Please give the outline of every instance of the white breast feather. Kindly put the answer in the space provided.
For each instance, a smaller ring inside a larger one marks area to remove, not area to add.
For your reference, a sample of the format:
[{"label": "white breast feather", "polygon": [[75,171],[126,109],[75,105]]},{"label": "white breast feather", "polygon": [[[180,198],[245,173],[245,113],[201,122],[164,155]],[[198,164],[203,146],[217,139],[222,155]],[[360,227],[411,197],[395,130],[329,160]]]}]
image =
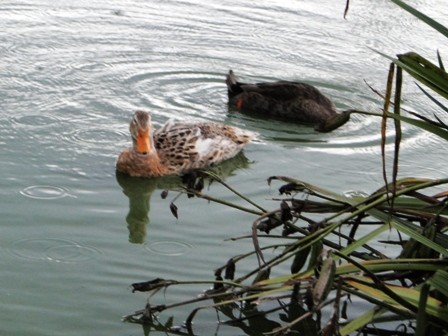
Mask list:
[{"label": "white breast feather", "polygon": [[236,155],[238,151],[238,145],[229,139],[225,137],[217,136],[219,137],[205,139],[203,138],[199,138],[196,143],[195,149],[199,155],[200,158],[202,159],[206,158],[214,152],[218,150],[219,156],[214,157],[214,160],[209,163],[222,161],[230,158]]},{"label": "white breast feather", "polygon": [[199,138],[196,143],[195,145],[195,149],[201,158],[205,156],[212,151],[215,146],[215,142],[216,138],[214,139],[208,138],[210,139]]}]

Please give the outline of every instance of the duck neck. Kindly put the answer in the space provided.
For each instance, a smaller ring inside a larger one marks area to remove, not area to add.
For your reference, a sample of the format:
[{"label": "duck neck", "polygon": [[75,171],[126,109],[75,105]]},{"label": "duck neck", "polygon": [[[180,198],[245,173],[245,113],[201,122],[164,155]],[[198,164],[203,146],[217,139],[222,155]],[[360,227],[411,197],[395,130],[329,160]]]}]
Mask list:
[{"label": "duck neck", "polygon": [[158,153],[154,145],[152,137],[148,131],[139,131],[133,142],[133,149],[138,161],[142,163],[145,166],[144,169],[148,174],[150,176],[161,176],[166,175],[166,168],[162,164],[159,157]]},{"label": "duck neck", "polygon": [[158,155],[157,151],[154,149],[148,154],[142,154],[146,157],[145,159],[145,163],[147,166],[147,170],[151,176],[162,176],[166,175],[167,171],[165,167],[162,164]]},{"label": "duck neck", "polygon": [[319,132],[330,132],[345,124],[350,118],[351,111],[349,109],[348,111],[344,111],[340,113],[336,113],[326,120],[325,120],[321,123],[315,127],[315,130]]}]

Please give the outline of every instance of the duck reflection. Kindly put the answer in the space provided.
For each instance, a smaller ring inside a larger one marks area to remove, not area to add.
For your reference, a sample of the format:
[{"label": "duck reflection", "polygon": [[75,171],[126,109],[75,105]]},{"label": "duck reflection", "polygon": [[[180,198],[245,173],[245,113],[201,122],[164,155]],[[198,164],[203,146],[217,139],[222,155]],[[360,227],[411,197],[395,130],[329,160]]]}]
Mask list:
[{"label": "duck reflection", "polygon": [[[126,217],[127,226],[129,231],[129,242],[137,244],[143,244],[146,240],[148,227],[150,222],[150,206],[151,196],[155,190],[178,190],[191,184],[191,179],[187,178],[191,175],[178,176],[174,175],[165,177],[151,178],[130,177],[117,171],[116,178],[118,183],[129,200],[129,211]],[[213,166],[208,169],[216,175],[223,179],[232,175],[236,170],[248,167],[250,163],[242,151],[236,156],[216,166]],[[196,179],[196,174],[192,172],[191,176]]]}]

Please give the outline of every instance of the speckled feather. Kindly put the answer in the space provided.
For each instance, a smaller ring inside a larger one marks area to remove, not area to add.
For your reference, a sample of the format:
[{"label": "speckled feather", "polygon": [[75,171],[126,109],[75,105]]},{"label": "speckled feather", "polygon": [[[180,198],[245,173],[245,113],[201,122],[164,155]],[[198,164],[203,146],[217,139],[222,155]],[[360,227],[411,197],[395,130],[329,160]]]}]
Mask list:
[{"label": "speckled feather", "polygon": [[[152,145],[155,150],[147,154],[141,154],[136,152],[135,148],[127,149],[120,154],[117,164],[117,170],[132,176],[141,176],[146,177],[178,174],[192,169],[196,169],[219,163],[233,157],[241,151],[245,145],[255,137],[255,133],[224,124],[208,122],[192,123],[169,121],[160,128],[152,133]],[[150,117],[148,123],[150,129]],[[145,118],[143,116],[137,119]]]}]

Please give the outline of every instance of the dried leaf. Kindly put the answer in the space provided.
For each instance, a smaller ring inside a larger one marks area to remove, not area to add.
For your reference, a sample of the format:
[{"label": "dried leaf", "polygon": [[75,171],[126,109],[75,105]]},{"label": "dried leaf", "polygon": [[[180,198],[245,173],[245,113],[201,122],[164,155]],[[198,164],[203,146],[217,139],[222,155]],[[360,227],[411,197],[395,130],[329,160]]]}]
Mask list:
[{"label": "dried leaf", "polygon": [[165,287],[174,283],[175,283],[175,281],[162,279],[163,278],[157,278],[152,280],[144,282],[136,283],[131,284],[132,288],[133,288],[132,292],[137,292],[135,291],[143,292],[150,291],[161,288],[161,287]]},{"label": "dried leaf", "polygon": [[314,286],[313,291],[313,301],[315,306],[319,305],[323,301],[325,300],[333,286],[336,271],[336,267],[334,259],[330,255],[324,262],[318,279]]},{"label": "dried leaf", "polygon": [[346,19],[347,13],[348,15],[349,7],[349,0],[346,1],[346,6],[344,12],[343,18]]},{"label": "dried leaf", "polygon": [[163,199],[167,199],[166,198],[168,195],[168,190],[163,190],[161,194],[161,198]]},{"label": "dried leaf", "polygon": [[234,278],[236,266],[234,261],[232,257],[227,263],[225,270],[225,277],[223,278],[233,280]]},{"label": "dried leaf", "polygon": [[284,227],[282,231],[282,237],[287,237],[287,236],[296,232],[298,231],[294,228],[290,226],[286,225],[284,225]]},{"label": "dried leaf", "polygon": [[295,191],[295,186],[297,186],[293,183],[289,183],[289,184],[284,185],[279,188],[279,191],[280,195],[287,194],[285,195],[290,195],[292,191]]},{"label": "dried leaf", "polygon": [[314,308],[313,295],[311,287],[308,287],[306,291],[305,298],[305,302],[307,306],[309,311],[312,311]]},{"label": "dried leaf", "polygon": [[265,268],[267,269],[263,269],[258,272],[252,284],[256,284],[258,282],[269,279],[270,275],[270,273],[271,269],[269,268]]},{"label": "dried leaf", "polygon": [[195,184],[194,189],[199,192],[201,192],[204,187],[204,180],[201,176],[200,178],[198,178]]},{"label": "dried leaf", "polygon": [[322,241],[318,241],[312,245],[311,255],[310,256],[308,268],[307,271],[311,270],[317,266],[319,262],[319,259],[323,249],[323,245]]},{"label": "dried leaf", "polygon": [[343,303],[341,313],[341,318],[345,320],[348,320],[347,308],[348,306],[348,300],[345,300]]},{"label": "dried leaf", "polygon": [[288,221],[293,219],[293,217],[291,213],[291,210],[288,204],[284,201],[282,201],[281,204],[281,221],[284,223]]},{"label": "dried leaf", "polygon": [[[219,290],[223,288],[225,286],[220,282],[215,282],[213,286],[213,290]],[[223,281],[222,277],[220,276],[216,276],[215,281]]]},{"label": "dried leaf", "polygon": [[177,206],[174,203],[170,203],[170,209],[175,218],[178,219],[178,210]]},{"label": "dried leaf", "polygon": [[311,245],[310,245],[301,250],[300,250],[296,253],[291,266],[291,272],[292,274],[297,273],[302,269],[306,262],[308,256],[311,249]]}]

